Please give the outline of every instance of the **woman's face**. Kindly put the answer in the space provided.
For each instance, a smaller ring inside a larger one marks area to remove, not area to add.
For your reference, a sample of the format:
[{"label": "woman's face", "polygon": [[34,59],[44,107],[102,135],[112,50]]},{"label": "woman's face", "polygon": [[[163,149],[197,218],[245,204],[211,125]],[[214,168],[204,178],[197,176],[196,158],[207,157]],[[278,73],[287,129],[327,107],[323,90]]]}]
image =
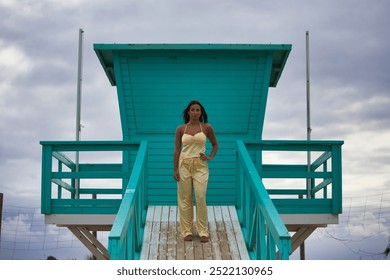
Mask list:
[{"label": "woman's face", "polygon": [[200,105],[196,104],[192,104],[190,108],[188,113],[190,117],[191,120],[199,120],[199,119],[201,115],[201,109]]}]

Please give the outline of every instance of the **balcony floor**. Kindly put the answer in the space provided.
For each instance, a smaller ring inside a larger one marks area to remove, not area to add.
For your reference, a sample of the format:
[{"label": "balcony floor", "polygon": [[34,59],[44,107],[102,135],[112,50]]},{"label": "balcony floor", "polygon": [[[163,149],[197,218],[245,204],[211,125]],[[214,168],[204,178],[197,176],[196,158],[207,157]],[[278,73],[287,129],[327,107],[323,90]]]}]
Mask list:
[{"label": "balcony floor", "polygon": [[249,259],[249,257],[241,230],[236,211],[235,206],[208,206],[208,213],[210,238],[208,243],[201,243],[198,235],[194,231],[194,238],[192,242],[185,242],[180,235],[179,228],[179,215],[177,206],[150,206],[148,209],[144,235],[143,248],[141,254],[141,259],[146,260],[238,260]]}]

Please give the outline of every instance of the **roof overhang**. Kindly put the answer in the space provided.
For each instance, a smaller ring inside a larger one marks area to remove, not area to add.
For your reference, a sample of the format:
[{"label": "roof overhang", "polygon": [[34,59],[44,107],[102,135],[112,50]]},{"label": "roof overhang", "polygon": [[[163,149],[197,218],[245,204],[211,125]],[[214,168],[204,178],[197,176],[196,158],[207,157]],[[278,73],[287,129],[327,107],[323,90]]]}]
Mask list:
[{"label": "roof overhang", "polygon": [[292,47],[292,44],[94,44],[94,49],[112,86],[116,86],[116,80],[114,68],[113,53],[117,51],[121,51],[134,52],[135,55],[151,53],[157,53],[162,56],[171,56],[173,52],[176,55],[181,52],[226,52],[233,56],[236,53],[242,55],[244,53],[251,57],[263,55],[267,52],[273,52],[273,58],[270,82],[269,87],[276,87]]}]

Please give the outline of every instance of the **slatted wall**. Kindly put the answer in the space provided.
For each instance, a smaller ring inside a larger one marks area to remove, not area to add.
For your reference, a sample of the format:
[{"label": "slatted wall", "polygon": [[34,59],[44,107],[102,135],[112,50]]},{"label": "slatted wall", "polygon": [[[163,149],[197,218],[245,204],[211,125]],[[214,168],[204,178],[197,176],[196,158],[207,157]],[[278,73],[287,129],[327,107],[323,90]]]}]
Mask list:
[{"label": "slatted wall", "polygon": [[[267,96],[271,78],[279,72],[274,72],[275,52],[268,45],[259,49],[248,47],[241,49],[203,47],[199,49],[187,48],[170,48],[163,45],[159,48],[154,48],[147,45],[145,49],[129,46],[105,45],[96,47],[105,50],[97,53],[112,84],[117,86],[122,127],[124,140],[138,141],[149,140],[148,159],[148,196],[150,205],[175,205],[177,201],[176,183],[173,179],[173,166],[174,134],[177,126],[183,124],[182,113],[189,102],[194,99],[200,101],[207,111],[209,122],[215,130],[219,144],[218,155],[209,163],[210,177],[207,197],[209,205],[233,205],[236,200],[236,166],[235,143],[236,139],[249,140],[261,139]],[[208,142],[207,151],[211,152],[211,146]],[[272,78],[275,85],[278,78]],[[284,68],[283,60],[280,69]]]}]

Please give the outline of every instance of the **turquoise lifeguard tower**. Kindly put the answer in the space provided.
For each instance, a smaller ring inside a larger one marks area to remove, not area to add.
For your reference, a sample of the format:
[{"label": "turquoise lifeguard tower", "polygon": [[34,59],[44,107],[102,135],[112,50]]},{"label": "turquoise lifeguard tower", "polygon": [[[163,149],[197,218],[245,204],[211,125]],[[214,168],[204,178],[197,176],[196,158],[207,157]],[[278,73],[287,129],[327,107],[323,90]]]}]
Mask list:
[{"label": "turquoise lifeguard tower", "polygon": [[[98,259],[287,259],[317,228],[338,223],[338,217],[342,210],[342,178],[341,147],[344,141],[265,140],[262,136],[269,87],[276,87],[290,52],[292,45],[284,44],[95,44],[94,49],[112,86],[116,86],[123,136],[121,141],[42,141],[42,210],[46,223],[69,228]],[[217,135],[219,146],[218,154],[210,164],[210,180],[207,195],[209,210],[210,242],[202,244],[197,237],[191,242],[184,242],[178,235],[177,187],[173,177],[173,154],[175,129],[182,121],[181,112],[192,99],[199,100],[205,107]],[[110,231],[107,245],[102,244],[96,237],[96,231]],[[76,152],[79,156],[77,162],[73,159]],[[308,152],[312,160],[306,162]]]}]

